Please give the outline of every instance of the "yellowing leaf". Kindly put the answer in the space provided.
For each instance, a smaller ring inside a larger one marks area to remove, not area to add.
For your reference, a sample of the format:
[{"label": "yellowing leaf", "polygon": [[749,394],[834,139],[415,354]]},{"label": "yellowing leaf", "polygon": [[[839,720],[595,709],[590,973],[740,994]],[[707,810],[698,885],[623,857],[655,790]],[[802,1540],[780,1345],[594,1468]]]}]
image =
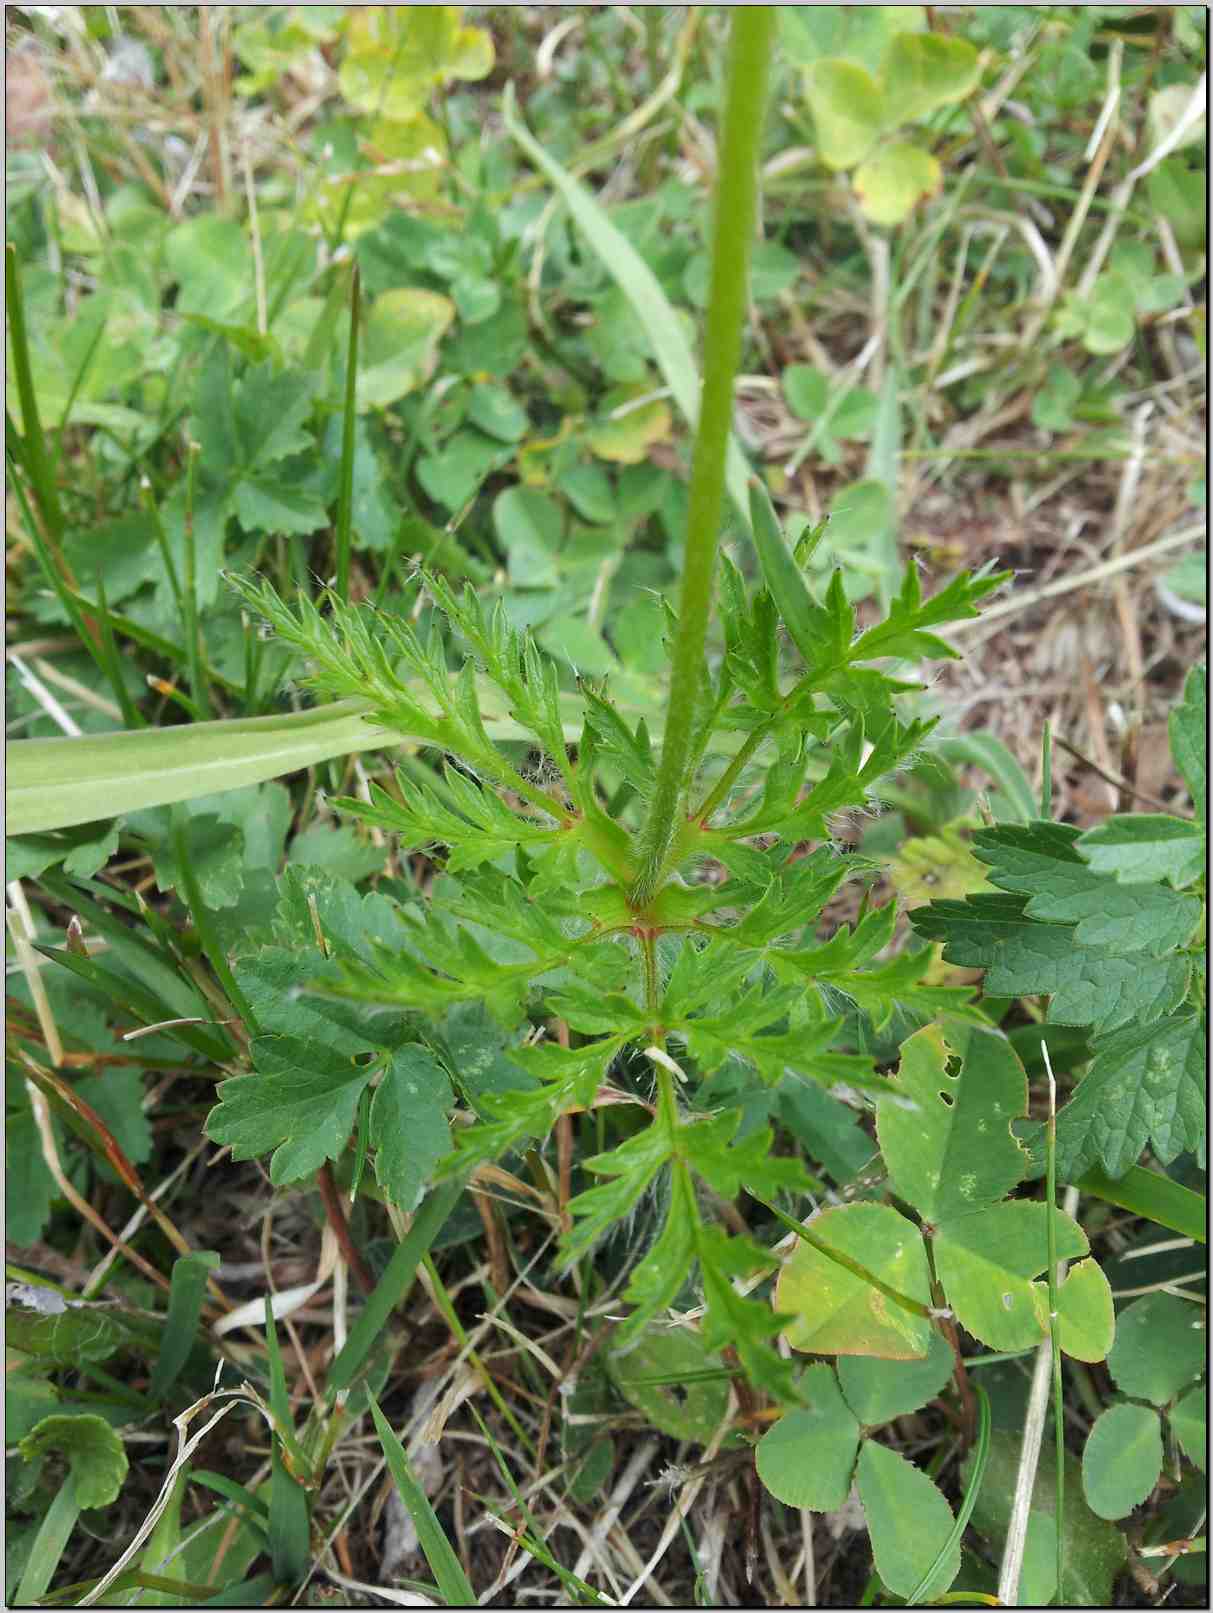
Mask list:
[{"label": "yellowing leaf", "polygon": [[423,111],[432,88],[446,78],[482,79],[492,68],[494,58],[491,39],[483,30],[462,26],[460,8],[445,6],[379,6],[354,8],[347,24],[347,52],[338,76],[344,98],[359,111],[398,121],[407,121]]},{"label": "yellowing leaf", "polygon": [[[931,1329],[929,1320],[811,1245],[801,1242],[783,1267],[775,1288],[775,1310],[794,1315],[783,1335],[794,1349],[823,1354],[869,1355],[892,1359],[923,1358],[928,1352]],[[864,1268],[890,1289],[926,1307],[931,1301],[925,1248],[917,1228],[889,1206],[861,1203],[829,1210],[814,1219],[810,1227],[813,1237]]]},{"label": "yellowing leaf", "polygon": [[445,295],[414,287],[383,292],[374,302],[365,327],[357,385],[357,409],[383,408],[421,385],[434,372],[439,341],[454,318],[454,305]]},{"label": "yellowing leaf", "polygon": [[[597,458],[624,464],[638,464],[645,460],[652,445],[669,438],[671,427],[670,413],[666,404],[659,400],[626,408],[630,395],[627,391],[609,395],[606,401],[608,417],[588,431],[586,441]],[[620,410],[613,419],[609,416],[616,410]]]},{"label": "yellowing leaf", "polygon": [[823,59],[814,63],[805,73],[806,95],[814,120],[819,153],[823,162],[832,169],[848,168],[861,161],[873,148],[884,124],[884,106],[879,83],[863,67],[843,59]]},{"label": "yellowing leaf", "polygon": [[[1103,1361],[1112,1347],[1115,1334],[1114,1304],[1108,1279],[1094,1259],[1085,1259],[1072,1266],[1058,1292],[1060,1346],[1064,1353],[1085,1362]],[[1044,1327],[1047,1316],[1047,1288],[1039,1284],[1036,1289],[1038,1310]]]},{"label": "yellowing leaf", "polygon": [[925,31],[917,33],[900,32],[890,42],[882,67],[883,85],[888,104],[899,124],[916,121],[942,106],[964,98],[975,86],[980,75],[978,51],[969,41]]},{"label": "yellowing leaf", "polygon": [[864,214],[877,224],[894,225],[903,221],[920,201],[936,192],[942,183],[942,170],[936,158],[920,148],[900,141],[883,148],[857,169],[852,182]]}]

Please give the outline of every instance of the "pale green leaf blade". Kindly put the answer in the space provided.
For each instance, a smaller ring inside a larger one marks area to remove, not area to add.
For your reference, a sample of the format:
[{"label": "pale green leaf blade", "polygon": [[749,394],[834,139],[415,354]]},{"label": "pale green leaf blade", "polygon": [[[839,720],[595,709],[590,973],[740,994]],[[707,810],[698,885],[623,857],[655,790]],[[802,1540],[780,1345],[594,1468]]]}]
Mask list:
[{"label": "pale green leaf blade", "polygon": [[446,1604],[452,1607],[472,1607],[477,1605],[477,1597],[468,1580],[459,1559],[411,1466],[403,1446],[381,1411],[374,1397],[369,1395],[372,1417],[397,1491],[414,1525],[420,1545]]},{"label": "pale green leaf blade", "polygon": [[[794,1316],[784,1333],[793,1348],[814,1353],[872,1355],[890,1359],[915,1359],[927,1356],[932,1329],[925,1315],[901,1305],[853,1271],[802,1241],[781,1269],[774,1296],[775,1310]],[[880,1279],[889,1288],[924,1307],[930,1305],[930,1285],[925,1251],[918,1229],[890,1206],[862,1203],[826,1210],[809,1225],[813,1236]]]},{"label": "pale green leaf blade", "polygon": [[[1064,1353],[1084,1362],[1103,1362],[1112,1346],[1115,1335],[1115,1313],[1111,1287],[1102,1269],[1095,1260],[1087,1258],[1072,1266],[1058,1290],[1058,1307],[1060,1347]],[[1038,1302],[1043,1320],[1047,1312],[1047,1290],[1037,1288]]]},{"label": "pale green leaf blade", "polygon": [[1186,1455],[1202,1472],[1206,1470],[1207,1452],[1207,1387],[1201,1384],[1184,1396],[1170,1411],[1169,1422]]},{"label": "pale green leaf blade", "polygon": [[1148,883],[1166,880],[1179,889],[1196,879],[1205,865],[1206,839],[1200,824],[1166,814],[1114,815],[1081,835],[1075,844],[1093,871],[1114,877],[1123,883]]},{"label": "pale green leaf blade", "polygon": [[758,1475],[769,1492],[787,1505],[825,1512],[841,1507],[849,1494],[860,1436],[859,1421],[842,1397],[833,1370],[825,1363],[809,1366],[798,1383],[806,1404],[788,1410],[757,1444],[755,1459]]},{"label": "pale green leaf blade", "polygon": [[710,1442],[728,1412],[729,1387],[721,1355],[706,1348],[701,1333],[686,1329],[648,1332],[633,1350],[608,1357],[607,1368],[615,1387],[652,1425],[672,1437],[704,1446]]},{"label": "pale green leaf blade", "polygon": [[56,1414],[46,1417],[20,1442],[19,1451],[26,1461],[39,1464],[53,1451],[66,1457],[74,1479],[77,1505],[82,1509],[107,1506],[117,1498],[127,1474],[128,1462],[121,1438],[105,1419],[90,1412],[76,1415]]},{"label": "pale green leaf blade", "polygon": [[[1034,1281],[1047,1268],[1047,1207],[1037,1202],[1018,1200],[996,1205],[939,1225],[934,1242],[936,1271],[948,1300],[962,1326],[992,1350],[1025,1350],[1040,1342],[1046,1332]],[[1073,1259],[1088,1253],[1087,1238],[1077,1223],[1060,1211],[1055,1211],[1059,1259]]]},{"label": "pale green leaf blade", "polygon": [[[649,340],[659,370],[689,424],[694,427],[698,418],[700,384],[691,347],[676,313],[649,266],[607,216],[588,189],[556,162],[529,132],[517,114],[511,85],[503,101],[503,116],[508,131],[557,187],[587,240],[624,293]],[[730,438],[726,477],[730,497],[741,522],[748,526],[747,466],[735,439]]]},{"label": "pale green leaf blade", "polygon": [[1108,1407],[1093,1424],[1084,1449],[1082,1461],[1083,1489],[1089,1506],[1100,1517],[1111,1520],[1125,1517],[1148,1497],[1158,1480],[1163,1461],[1163,1446],[1158,1414],[1149,1408],[1126,1403]]},{"label": "pale green leaf blade", "polygon": [[966,40],[936,32],[899,33],[891,40],[883,65],[883,87],[889,108],[899,123],[916,121],[943,106],[964,99],[976,85],[980,76],[979,54],[975,46]]},{"label": "pale green leaf blade", "polygon": [[919,1360],[880,1360],[869,1357],[845,1356],[838,1360],[838,1377],[846,1402],[864,1425],[874,1426],[918,1410],[940,1394],[956,1369],[953,1351],[941,1333],[932,1328],[927,1356]]},{"label": "pale green leaf blade", "polygon": [[813,63],[805,72],[806,97],[813,116],[820,159],[830,168],[837,170],[851,167],[868,155],[879,137],[885,121],[885,107],[879,83],[865,68],[854,62],[838,58],[822,58]]},{"label": "pale green leaf blade", "polygon": [[903,222],[920,202],[936,193],[942,184],[942,168],[937,158],[921,148],[906,142],[896,142],[880,149],[857,168],[853,176],[852,183],[864,214],[876,224],[892,226]]},{"label": "pale green leaf blade", "polygon": [[[955,1519],[945,1497],[926,1474],[895,1452],[869,1439],[859,1455],[857,1482],[869,1530],[877,1573],[888,1590],[901,1597],[911,1595],[950,1537]],[[923,1594],[926,1601],[937,1598],[950,1586],[960,1569],[960,1553],[958,1545],[947,1553]]]},{"label": "pale green leaf blade", "polygon": [[1109,1370],[1121,1393],[1164,1406],[1199,1375],[1207,1352],[1207,1331],[1204,1307],[1163,1292],[1153,1292],[1134,1301],[1119,1314],[1115,1342],[1107,1357]]},{"label": "pale green leaf blade", "polygon": [[408,1213],[417,1208],[434,1167],[450,1150],[450,1131],[446,1116],[454,1099],[446,1072],[428,1049],[411,1044],[394,1051],[372,1100],[370,1115],[371,1141],[376,1149],[375,1172],[378,1183],[398,1208]]}]

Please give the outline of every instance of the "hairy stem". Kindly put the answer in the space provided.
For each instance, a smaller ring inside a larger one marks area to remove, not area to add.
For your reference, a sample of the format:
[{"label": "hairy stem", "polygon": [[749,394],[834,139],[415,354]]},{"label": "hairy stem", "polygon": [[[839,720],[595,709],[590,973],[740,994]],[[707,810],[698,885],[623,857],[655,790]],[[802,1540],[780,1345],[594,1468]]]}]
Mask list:
[{"label": "hairy stem", "polygon": [[685,788],[693,738],[695,705],[700,691],[724,492],[726,455],[731,425],[734,381],[739,361],[758,188],[757,166],[774,26],[774,7],[752,6],[733,11],[723,130],[720,144],[713,227],[711,281],[705,331],[704,375],[690,485],[684,569],[662,752],[655,791],[638,846],[638,873],[629,897],[634,907],[645,907],[659,886]]}]

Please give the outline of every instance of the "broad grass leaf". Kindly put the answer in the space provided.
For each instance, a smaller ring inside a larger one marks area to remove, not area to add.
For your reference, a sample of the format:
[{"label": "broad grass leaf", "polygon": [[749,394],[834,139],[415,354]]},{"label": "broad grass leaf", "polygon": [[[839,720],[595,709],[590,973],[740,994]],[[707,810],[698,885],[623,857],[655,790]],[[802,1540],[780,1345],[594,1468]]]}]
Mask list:
[{"label": "broad grass leaf", "polygon": [[823,1363],[808,1367],[798,1383],[805,1405],[789,1409],[758,1443],[755,1454],[757,1474],[771,1494],[787,1505],[825,1512],[842,1507],[849,1492],[860,1439],[860,1423],[840,1393],[833,1369]]},{"label": "broad grass leaf", "polygon": [[1115,1342],[1107,1357],[1109,1370],[1121,1393],[1164,1406],[1199,1375],[1206,1357],[1208,1335],[1203,1307],[1163,1292],[1154,1292],[1137,1299],[1119,1314]]},{"label": "broad grass leaf", "polygon": [[[779,1274],[774,1297],[775,1310],[795,1316],[783,1331],[792,1348],[820,1354],[872,1355],[895,1360],[924,1358],[928,1353],[932,1328],[926,1317],[898,1303],[866,1280],[806,1243],[800,1241]],[[811,1222],[812,1235],[871,1272],[890,1288],[925,1307],[931,1302],[926,1252],[918,1229],[891,1207],[874,1204],[854,1204],[825,1211]]]},{"label": "broad grass leaf", "polygon": [[1149,1496],[1158,1481],[1163,1459],[1163,1444],[1158,1414],[1149,1408],[1127,1403],[1109,1406],[1096,1420],[1085,1443],[1082,1460],[1083,1490],[1090,1508],[1100,1517],[1113,1520],[1126,1516]]},{"label": "broad grass leaf", "polygon": [[919,1360],[879,1360],[867,1357],[848,1356],[838,1359],[838,1378],[846,1402],[863,1425],[874,1426],[917,1410],[932,1400],[942,1391],[954,1372],[955,1360],[952,1350],[940,1332],[932,1328],[927,1356]]},{"label": "broad grass leaf", "polygon": [[991,1032],[972,1030],[959,1071],[948,1073],[954,1055],[939,1026],[927,1026],[903,1043],[898,1071],[887,1079],[891,1096],[877,1101],[877,1136],[895,1188],[929,1222],[940,1223],[999,1202],[1025,1175],[1029,1158],[1010,1131],[1011,1121],[1027,1113],[1027,1082],[1023,1068],[1006,1038]]},{"label": "broad grass leaf", "polygon": [[[876,1570],[887,1589],[898,1596],[909,1597],[932,1565],[952,1531],[955,1519],[945,1497],[927,1475],[899,1454],[869,1439],[864,1444],[858,1461],[857,1481],[871,1540]],[[942,1594],[952,1583],[960,1569],[960,1553],[958,1545],[949,1551],[927,1587],[927,1601]]]}]

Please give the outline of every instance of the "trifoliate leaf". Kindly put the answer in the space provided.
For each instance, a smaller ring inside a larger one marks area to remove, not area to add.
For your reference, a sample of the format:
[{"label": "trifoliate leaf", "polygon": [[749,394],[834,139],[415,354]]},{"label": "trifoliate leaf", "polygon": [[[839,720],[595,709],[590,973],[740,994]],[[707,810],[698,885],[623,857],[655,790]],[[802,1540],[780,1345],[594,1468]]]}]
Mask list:
[{"label": "trifoliate leaf", "polygon": [[799,1386],[805,1404],[788,1410],[759,1442],[754,1453],[757,1472],[767,1490],[786,1505],[825,1512],[841,1507],[849,1493],[859,1444],[860,1424],[841,1394],[833,1369],[824,1363],[807,1367]]},{"label": "trifoliate leaf", "polygon": [[1164,814],[1113,815],[1080,836],[1075,845],[1088,864],[1098,874],[1109,875],[1126,884],[1168,881],[1178,889],[1197,879],[1205,864],[1206,842],[1204,831],[1198,823]]},{"label": "trifoliate leaf", "polygon": [[[1045,1332],[1044,1312],[1039,1309],[1037,1290],[1045,1287],[1032,1282],[1044,1272],[1048,1262],[1046,1205],[1015,1199],[940,1224],[934,1240],[935,1270],[958,1321],[974,1336],[993,1350],[1024,1350],[1040,1342]],[[1062,1212],[1055,1211],[1058,1258],[1071,1260],[1088,1252],[1087,1238],[1078,1224]]]},{"label": "trifoliate leaf", "polygon": [[27,1461],[39,1466],[52,1451],[65,1455],[70,1467],[77,1505],[82,1509],[104,1507],[116,1500],[128,1472],[128,1460],[120,1437],[103,1417],[90,1413],[78,1414],[54,1414],[43,1419],[19,1444],[20,1455]]},{"label": "trifoliate leaf", "polygon": [[1107,1358],[1109,1370],[1121,1393],[1164,1406],[1200,1374],[1207,1354],[1207,1330],[1203,1307],[1163,1292],[1155,1292],[1139,1298],[1124,1309],[1118,1317],[1115,1342]]},{"label": "trifoliate leaf", "polygon": [[[784,1331],[789,1344],[795,1349],[823,1354],[871,1355],[891,1359],[918,1359],[927,1355],[932,1328],[926,1316],[905,1306],[848,1267],[807,1243],[799,1242],[780,1272],[774,1299],[776,1309],[794,1316]],[[890,1206],[860,1203],[828,1210],[814,1218],[807,1229],[815,1239],[875,1276],[889,1289],[924,1307],[930,1304],[930,1283],[925,1251],[919,1230]]]},{"label": "trifoliate leaf", "polygon": [[360,1094],[376,1070],[370,1058],[358,1063],[328,1047],[286,1036],[264,1036],[253,1039],[250,1049],[257,1073],[226,1080],[218,1086],[219,1102],[207,1118],[206,1131],[215,1142],[231,1145],[234,1159],[245,1160],[275,1149],[269,1172],[275,1186],[309,1176],[327,1161],[338,1157],[350,1139]]},{"label": "trifoliate leaf", "polygon": [[453,1098],[447,1073],[428,1050],[416,1045],[406,1045],[393,1052],[372,1100],[370,1114],[370,1139],[376,1150],[375,1177],[393,1204],[408,1213],[417,1207],[436,1163],[450,1151],[450,1134],[447,1117]]},{"label": "trifoliate leaf", "polygon": [[1019,1060],[1004,1037],[975,1029],[970,1035],[963,1062],[957,1060],[938,1026],[927,1026],[903,1043],[899,1068],[888,1080],[890,1096],[877,1100],[877,1135],[895,1190],[929,1222],[938,1223],[996,1203],[1025,1176],[1028,1156],[1010,1132],[1010,1121],[1027,1113],[1027,1080]]},{"label": "trifoliate leaf", "polygon": [[1093,1062],[1057,1120],[1057,1169],[1065,1180],[1075,1181],[1092,1165],[1099,1164],[1114,1178],[1122,1177],[1149,1145],[1160,1162],[1166,1165],[1185,1149],[1203,1156],[1205,1138],[1206,1031],[1201,1016],[1184,1011],[1144,1025],[1129,1025],[1093,1042]]},{"label": "trifoliate leaf", "polygon": [[1160,1475],[1163,1458],[1163,1446],[1158,1414],[1148,1407],[1119,1403],[1104,1410],[1093,1425],[1084,1448],[1082,1462],[1083,1488],[1088,1504],[1098,1517],[1113,1520],[1125,1517],[1150,1495]]},{"label": "trifoliate leaf", "polygon": [[[897,1596],[909,1597],[929,1570],[951,1535],[955,1520],[948,1503],[932,1480],[904,1457],[871,1439],[865,1442],[858,1462],[857,1481],[871,1540],[876,1569],[884,1585]],[[952,1583],[960,1569],[960,1550],[957,1544],[949,1550],[928,1584],[927,1599],[939,1596]]]}]

